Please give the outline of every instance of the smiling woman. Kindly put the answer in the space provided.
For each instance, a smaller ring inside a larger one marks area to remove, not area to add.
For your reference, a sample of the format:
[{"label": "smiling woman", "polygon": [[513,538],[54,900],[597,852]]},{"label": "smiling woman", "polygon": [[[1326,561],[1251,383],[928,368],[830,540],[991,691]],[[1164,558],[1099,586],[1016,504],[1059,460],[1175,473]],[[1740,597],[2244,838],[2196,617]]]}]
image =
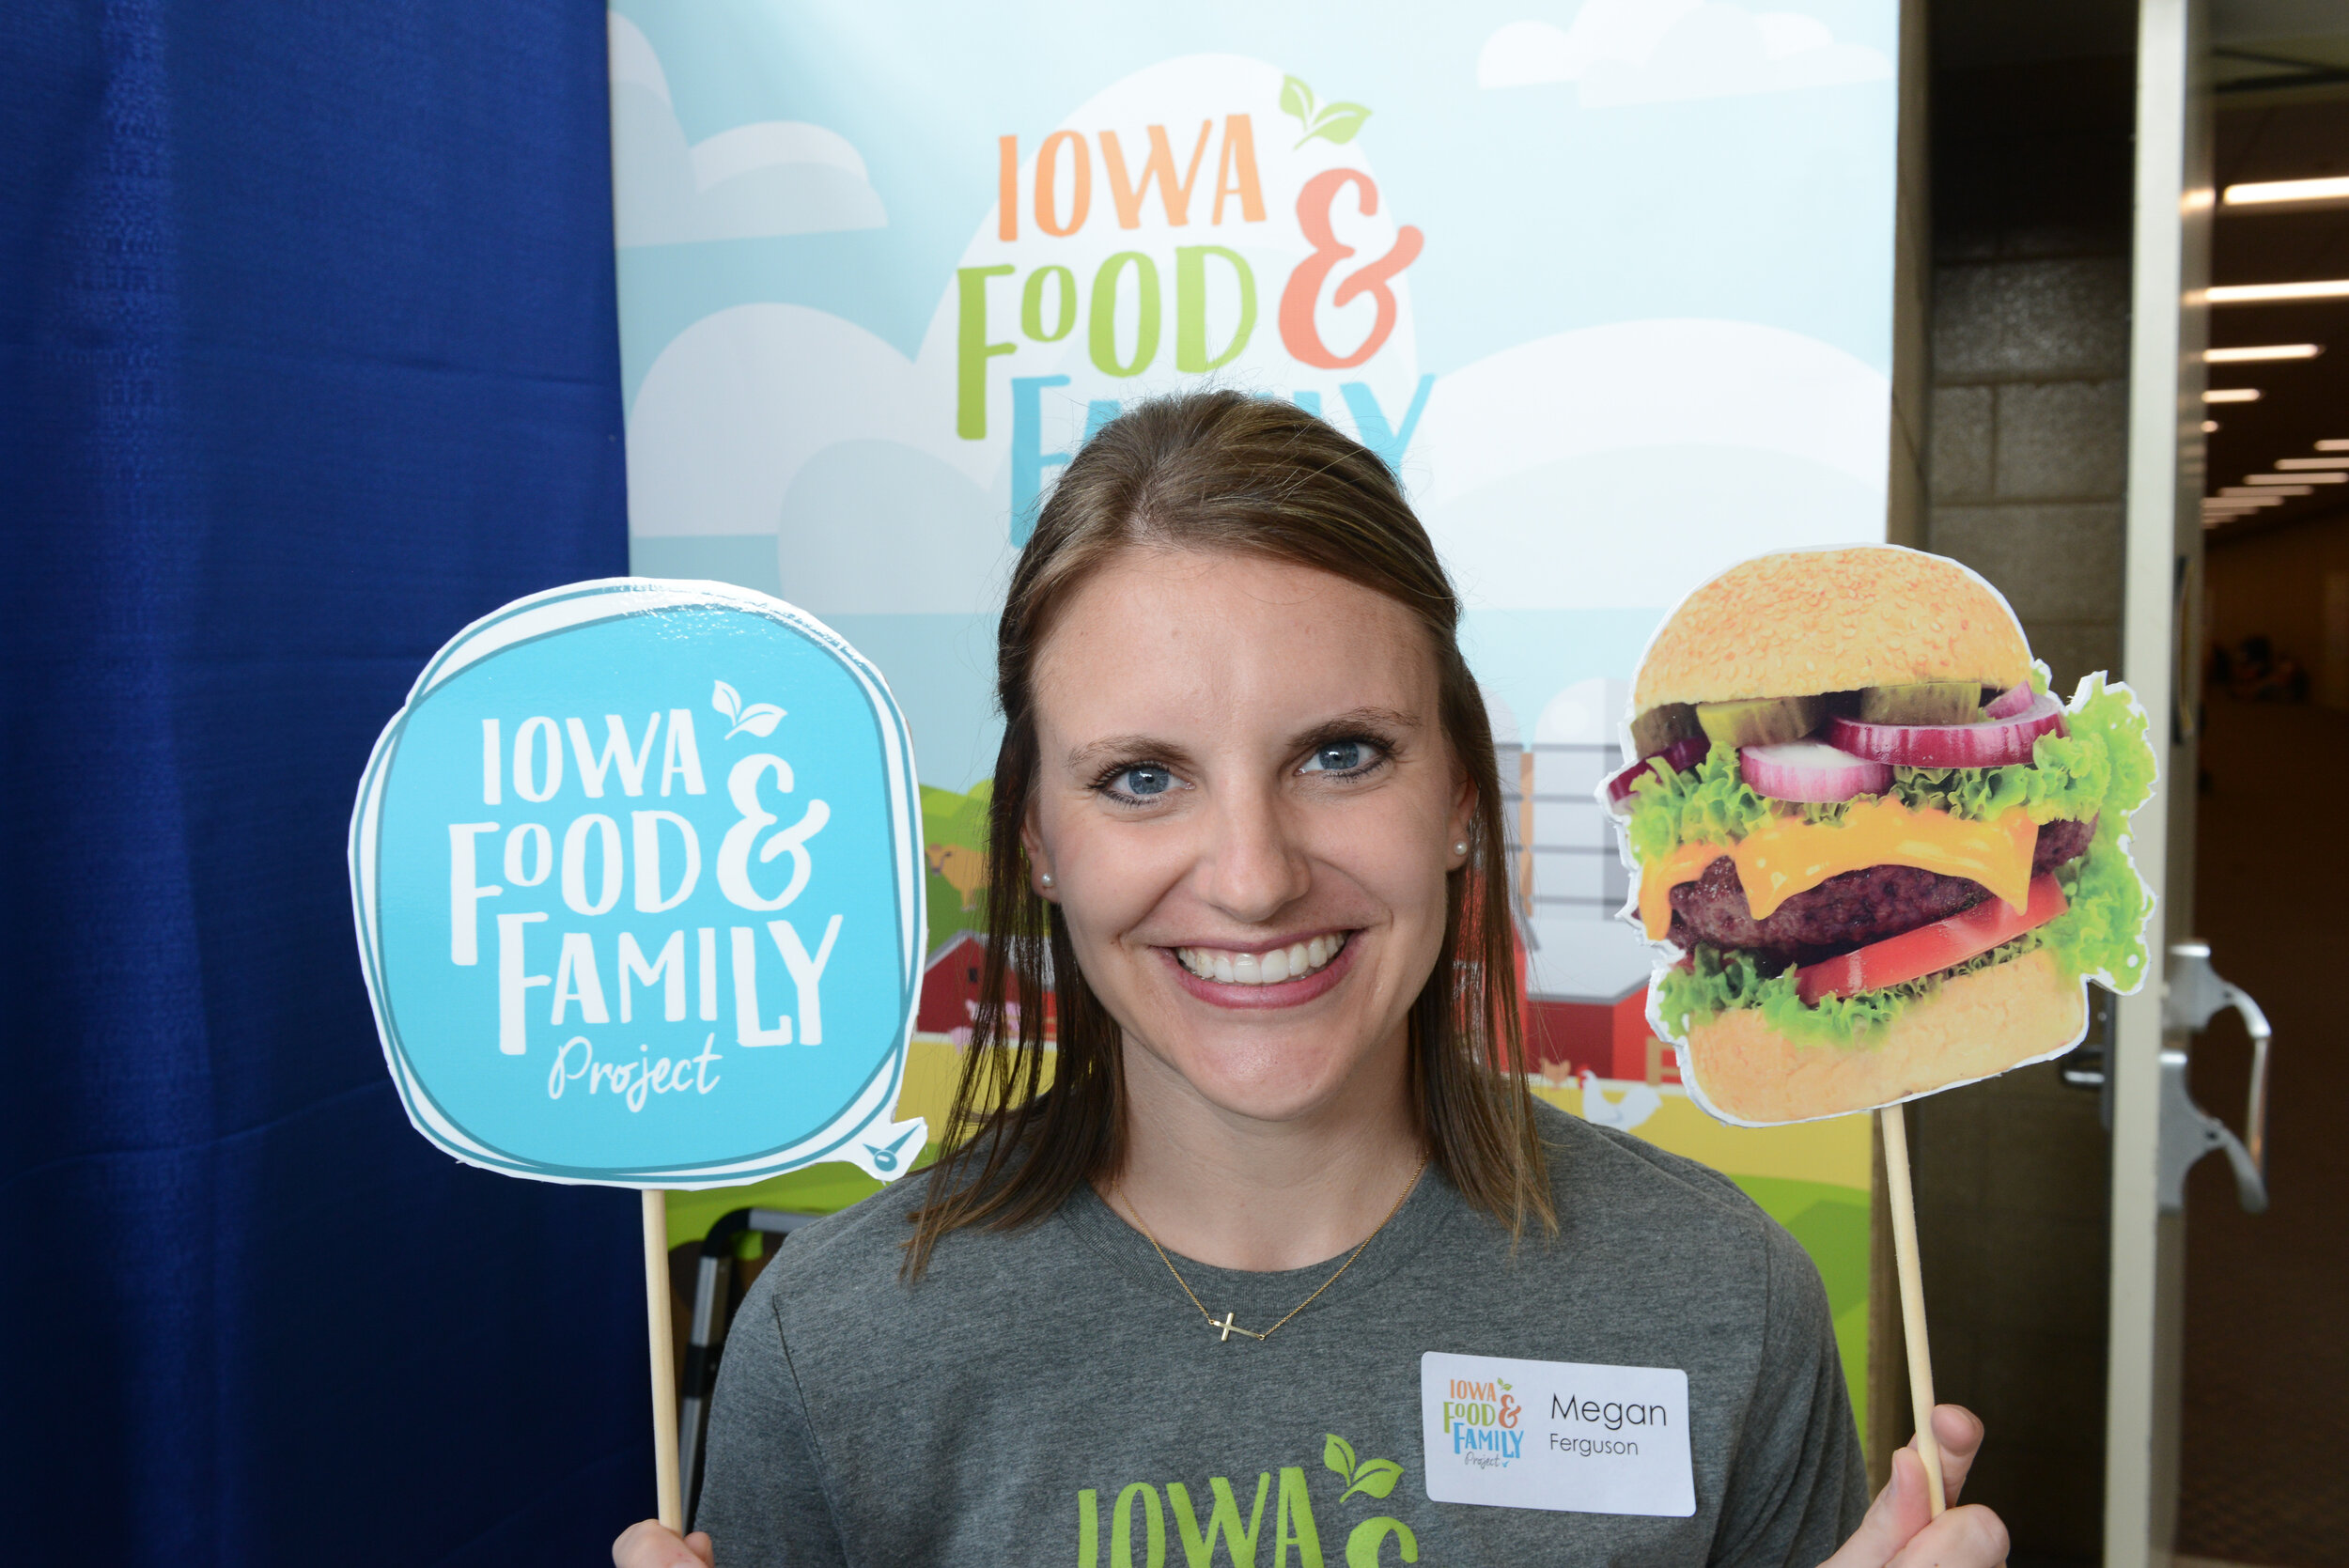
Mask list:
[{"label": "smiling woman", "polygon": [[[1988,1568],[2007,1551],[1996,1516],[1968,1507],[1932,1523],[1913,1453],[1872,1511],[1820,1281],[1802,1250],[1721,1176],[1622,1135],[1534,1106],[1525,1090],[1495,755],[1478,691],[1456,647],[1457,597],[1392,475],[1375,455],[1292,406],[1220,392],[1144,403],[1106,427],[1068,465],[1016,568],[999,634],[998,696],[1006,721],[991,810],[986,972],[946,1155],[928,1176],[801,1229],[736,1317],[713,1408],[697,1533],[684,1541],[646,1522],[614,1546],[623,1568],[822,1562],[1072,1561],[1084,1568],[1299,1560],[1883,1566],[1906,1547],[1954,1568]],[[1979,1422],[1949,1406],[1935,1413],[1952,1493],[1982,1436]]]},{"label": "smiling woman", "polygon": [[[918,1275],[941,1234],[970,1223],[1019,1225],[1056,1210],[1084,1183],[1147,1188],[1154,1139],[1132,1146],[1137,1094],[1153,1126],[1220,1122],[1332,1125],[1354,1145],[1366,1094],[1379,1098],[1391,1171],[1357,1170],[1373,1220],[1421,1151],[1470,1202],[1512,1229],[1554,1223],[1522,1061],[1506,877],[1471,874],[1479,861],[1499,867],[1501,794],[1485,706],[1454,640],[1458,606],[1439,562],[1387,468],[1365,449],[1289,405],[1223,393],[1145,404],[1100,431],[1053,490],[1012,581],[999,634],[998,691],[1005,720],[990,828],[989,945],[977,1041],[967,1062],[955,1116],[977,1133],[941,1167],[908,1260]],[[1052,993],[1057,1008],[1052,1093],[1043,1095],[1046,1017],[1007,1011],[1006,997]],[[1291,1267],[1335,1251],[1302,1235],[1248,1261],[1241,1267]]]}]

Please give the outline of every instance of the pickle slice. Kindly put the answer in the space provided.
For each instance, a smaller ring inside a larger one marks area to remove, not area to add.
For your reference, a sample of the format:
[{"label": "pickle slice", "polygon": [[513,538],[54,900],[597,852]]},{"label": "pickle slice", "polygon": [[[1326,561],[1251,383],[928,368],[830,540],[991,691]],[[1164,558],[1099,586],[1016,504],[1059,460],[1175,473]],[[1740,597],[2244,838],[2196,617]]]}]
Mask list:
[{"label": "pickle slice", "polygon": [[1815,696],[1767,698],[1696,705],[1696,716],[1705,735],[1716,744],[1735,747],[1775,744],[1801,738],[1816,729],[1824,718],[1825,699]]},{"label": "pickle slice", "polygon": [[1699,724],[1694,707],[1687,704],[1674,703],[1660,706],[1638,716],[1632,722],[1632,737],[1639,756],[1642,758],[1661,753],[1681,739],[1697,737],[1703,733]]},{"label": "pickle slice", "polygon": [[1862,722],[1898,724],[1952,725],[1975,722],[1980,718],[1981,686],[1974,682],[1935,682],[1865,688],[1860,694],[1859,717]]}]

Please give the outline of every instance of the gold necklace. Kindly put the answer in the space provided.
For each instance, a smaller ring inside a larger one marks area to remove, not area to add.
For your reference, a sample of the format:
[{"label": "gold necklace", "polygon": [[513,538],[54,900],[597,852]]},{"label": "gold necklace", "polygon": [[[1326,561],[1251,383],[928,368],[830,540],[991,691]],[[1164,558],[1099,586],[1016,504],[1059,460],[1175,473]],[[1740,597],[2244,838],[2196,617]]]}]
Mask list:
[{"label": "gold necklace", "polygon": [[1395,1217],[1417,1185],[1429,1160],[1424,1153],[1420,1163],[1391,1211],[1325,1281],[1287,1314],[1261,1333],[1242,1327],[1234,1323],[1235,1312],[1229,1309],[1222,1319],[1218,1321],[1187,1283],[1135,1206],[1128,1199],[1133,1219],[1209,1327],[1219,1332],[1219,1341],[1227,1343],[1234,1332],[1262,1343],[1287,1324],[1336,1281]]}]

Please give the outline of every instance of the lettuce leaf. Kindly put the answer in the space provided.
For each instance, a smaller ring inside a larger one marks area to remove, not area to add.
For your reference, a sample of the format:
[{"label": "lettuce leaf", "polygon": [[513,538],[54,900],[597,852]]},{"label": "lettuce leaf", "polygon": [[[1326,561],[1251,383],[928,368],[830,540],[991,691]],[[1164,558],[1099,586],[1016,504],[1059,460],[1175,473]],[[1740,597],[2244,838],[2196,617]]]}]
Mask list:
[{"label": "lettuce leaf", "polygon": [[2150,800],[2155,780],[2155,758],[2149,732],[2149,720],[2132,697],[2108,689],[2101,673],[2091,678],[2089,698],[2068,721],[2075,740],[2090,736],[2105,741],[2111,769],[2102,809],[2106,815],[2105,831],[2117,835],[2125,831],[2124,819]]},{"label": "lettuce leaf", "polygon": [[2101,978],[2117,988],[2133,989],[2145,973],[2149,955],[2144,933],[2153,900],[2128,859],[2118,831],[2108,836],[2103,824],[2085,856],[2056,873],[2071,903],[2065,913],[2038,932],[2055,955],[2066,978]]},{"label": "lettuce leaf", "polygon": [[1696,768],[1679,772],[1658,760],[1649,773],[1634,782],[1631,813],[1625,831],[1632,850],[1641,862],[1662,859],[1686,843],[1735,843],[1771,819],[1778,805],[1754,792],[1740,777],[1735,749],[1716,745]]}]

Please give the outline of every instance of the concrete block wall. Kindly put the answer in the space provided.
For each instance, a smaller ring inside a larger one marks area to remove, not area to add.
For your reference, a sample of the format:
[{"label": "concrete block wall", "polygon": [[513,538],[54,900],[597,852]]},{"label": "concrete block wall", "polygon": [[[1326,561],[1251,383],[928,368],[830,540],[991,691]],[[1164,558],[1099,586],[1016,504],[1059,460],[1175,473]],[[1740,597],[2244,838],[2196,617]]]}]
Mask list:
[{"label": "concrete block wall", "polygon": [[1965,561],[2002,588],[2063,691],[2088,671],[2114,668],[2119,660],[2129,285],[2126,248],[2120,254],[1999,254],[2031,245],[2029,240],[1983,245],[1991,255],[1943,258],[1935,268],[1928,527],[1935,551]]}]

